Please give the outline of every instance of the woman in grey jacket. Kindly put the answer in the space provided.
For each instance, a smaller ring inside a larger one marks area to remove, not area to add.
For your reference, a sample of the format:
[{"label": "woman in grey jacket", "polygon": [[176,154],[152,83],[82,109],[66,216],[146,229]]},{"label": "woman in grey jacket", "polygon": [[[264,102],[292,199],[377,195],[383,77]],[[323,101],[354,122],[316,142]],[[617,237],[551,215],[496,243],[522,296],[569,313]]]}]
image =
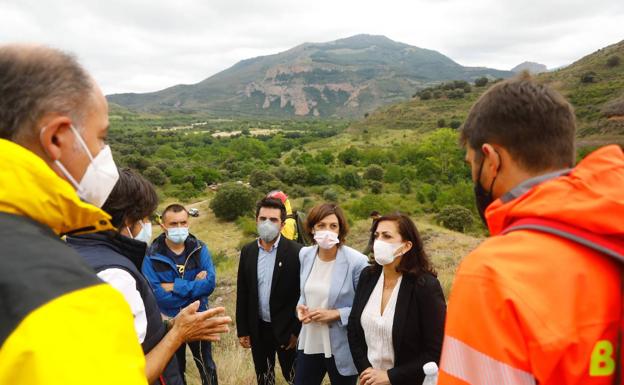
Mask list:
[{"label": "woman in grey jacket", "polygon": [[320,385],[327,372],[332,385],[354,385],[357,380],[357,370],[353,362],[347,338],[347,325],[360,273],[367,265],[367,259],[363,254],[343,244],[349,228],[344,213],[337,205],[325,203],[318,205],[311,209],[306,218],[306,230],[316,245],[302,248],[299,255],[301,266],[301,295],[297,309],[298,317],[303,324],[299,338],[295,380],[295,385]]}]

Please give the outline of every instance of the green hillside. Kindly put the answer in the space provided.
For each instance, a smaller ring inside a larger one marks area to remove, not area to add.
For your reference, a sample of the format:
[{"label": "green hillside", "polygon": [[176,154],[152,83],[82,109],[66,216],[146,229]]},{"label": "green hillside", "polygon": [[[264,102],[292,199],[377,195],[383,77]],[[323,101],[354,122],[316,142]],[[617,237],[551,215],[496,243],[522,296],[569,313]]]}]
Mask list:
[{"label": "green hillside", "polygon": [[[583,58],[563,69],[538,75],[537,79],[554,87],[567,97],[575,108],[578,124],[579,144],[592,146],[608,143],[624,143],[624,41],[602,49]],[[406,102],[383,107],[370,114],[363,120],[354,124],[352,128],[357,131],[376,132],[387,129],[412,129],[424,132],[431,131],[437,128],[439,119],[445,120],[441,126],[462,123],[472,104],[491,84],[481,87],[472,86],[469,92],[464,92],[462,97],[453,99],[448,97],[450,90],[445,90],[439,98],[432,97],[426,100],[418,96]]]}]

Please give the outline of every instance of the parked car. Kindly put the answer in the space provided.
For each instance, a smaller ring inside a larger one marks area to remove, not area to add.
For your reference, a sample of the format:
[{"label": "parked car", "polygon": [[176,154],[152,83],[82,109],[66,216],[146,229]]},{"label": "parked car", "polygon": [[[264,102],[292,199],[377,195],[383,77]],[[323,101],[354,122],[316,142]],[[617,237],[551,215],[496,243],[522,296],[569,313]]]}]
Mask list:
[{"label": "parked car", "polygon": [[190,208],[188,211],[190,216],[197,217],[199,216],[199,210],[196,208]]}]

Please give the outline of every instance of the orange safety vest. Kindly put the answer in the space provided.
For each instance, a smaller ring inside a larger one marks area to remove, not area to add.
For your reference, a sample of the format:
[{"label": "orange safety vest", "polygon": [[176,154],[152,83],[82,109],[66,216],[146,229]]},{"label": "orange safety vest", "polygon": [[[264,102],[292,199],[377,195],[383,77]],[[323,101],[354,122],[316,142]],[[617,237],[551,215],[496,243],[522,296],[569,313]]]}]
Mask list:
[{"label": "orange safety vest", "polygon": [[614,381],[622,304],[620,267],[616,261],[577,243],[551,234],[525,229],[504,234],[504,230],[517,221],[529,218],[540,218],[571,226],[596,236],[624,240],[624,154],[618,146],[607,146],[589,155],[575,169],[529,180],[491,204],[485,213],[492,236],[462,261],[455,278],[449,300],[440,374],[438,384],[579,385],[612,385]]}]

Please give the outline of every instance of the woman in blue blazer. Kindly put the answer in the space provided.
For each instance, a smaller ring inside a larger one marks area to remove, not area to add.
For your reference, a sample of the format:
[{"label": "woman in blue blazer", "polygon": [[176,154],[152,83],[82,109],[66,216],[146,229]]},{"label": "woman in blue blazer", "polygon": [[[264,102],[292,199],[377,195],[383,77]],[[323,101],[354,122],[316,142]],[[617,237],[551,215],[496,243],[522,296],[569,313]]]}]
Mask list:
[{"label": "woman in blue blazer", "polygon": [[332,385],[354,385],[357,380],[357,372],[350,350],[347,337],[347,324],[361,271],[367,266],[367,259],[363,254],[343,244],[349,228],[344,213],[337,205],[325,203],[318,205],[311,209],[306,218],[306,230],[309,236],[314,239],[315,245],[302,248],[299,255],[301,264],[300,287],[301,296],[297,308],[297,314],[303,325],[299,338],[295,377],[295,385],[320,385],[325,375],[328,374]]}]

